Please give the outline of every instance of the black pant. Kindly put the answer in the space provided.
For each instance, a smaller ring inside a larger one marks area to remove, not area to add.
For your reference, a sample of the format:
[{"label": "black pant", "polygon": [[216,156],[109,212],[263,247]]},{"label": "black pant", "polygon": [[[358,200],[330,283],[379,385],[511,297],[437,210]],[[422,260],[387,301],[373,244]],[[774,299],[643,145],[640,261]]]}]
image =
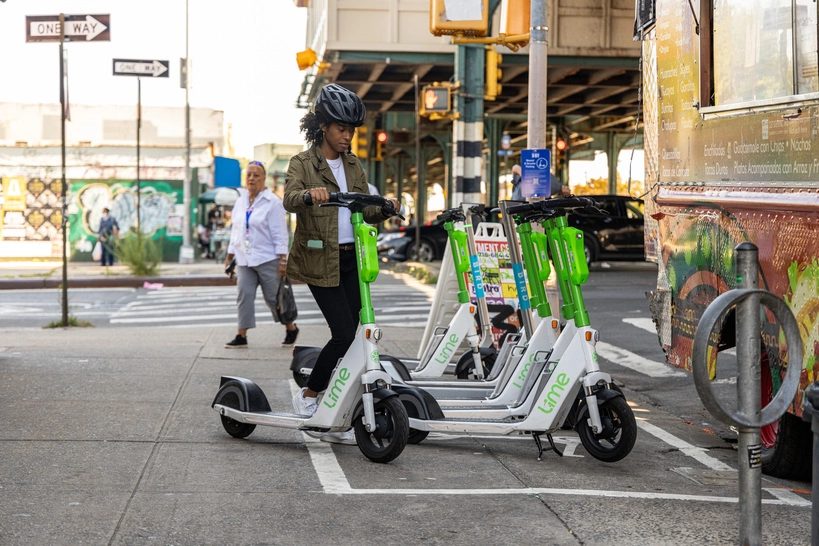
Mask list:
[{"label": "black pant", "polygon": [[361,302],[360,290],[354,250],[339,250],[340,268],[340,285],[333,287],[308,286],[331,331],[331,339],[323,348],[318,357],[309,378],[307,385],[312,391],[321,392],[326,388],[339,359],[343,357],[354,340],[359,321]]}]

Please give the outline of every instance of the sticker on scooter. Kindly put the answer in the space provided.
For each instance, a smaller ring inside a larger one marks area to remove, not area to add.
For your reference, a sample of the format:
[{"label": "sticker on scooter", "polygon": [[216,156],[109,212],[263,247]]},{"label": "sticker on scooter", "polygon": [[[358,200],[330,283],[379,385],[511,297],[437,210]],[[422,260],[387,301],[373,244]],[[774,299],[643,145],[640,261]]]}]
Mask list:
[{"label": "sticker on scooter", "polygon": [[515,382],[511,383],[518,388],[522,388],[522,384],[525,380],[528,373],[530,367],[535,358],[536,354],[533,352],[530,356],[528,360],[525,364],[517,378],[516,378],[521,384]]},{"label": "sticker on scooter", "polygon": [[[538,405],[538,409],[547,414],[552,412],[560,399],[566,386],[568,386],[571,380],[565,373],[561,373],[555,378],[555,382],[544,399],[542,405]],[[543,406],[548,406],[548,410]]]},{"label": "sticker on scooter", "polygon": [[435,359],[436,362],[441,363],[449,362],[455,349],[457,348],[460,342],[459,338],[457,334],[451,334],[441,350],[440,357]]},{"label": "sticker on scooter", "polygon": [[[347,368],[343,368],[339,371],[339,375],[338,377],[329,390],[323,400],[323,404],[329,408],[333,408],[338,402],[339,397],[342,393],[345,386],[350,377],[350,374]],[[333,400],[332,404],[328,404],[328,399]]]}]

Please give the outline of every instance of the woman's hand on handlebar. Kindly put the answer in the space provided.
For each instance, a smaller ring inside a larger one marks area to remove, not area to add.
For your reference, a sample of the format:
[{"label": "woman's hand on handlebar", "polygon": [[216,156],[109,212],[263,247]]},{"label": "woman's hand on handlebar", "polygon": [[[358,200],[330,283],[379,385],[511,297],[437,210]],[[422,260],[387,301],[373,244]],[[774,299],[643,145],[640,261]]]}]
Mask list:
[{"label": "woman's hand on handlebar", "polygon": [[311,188],[305,193],[309,194],[313,205],[320,205],[329,202],[330,197],[329,193],[327,189],[323,187],[317,188]]}]

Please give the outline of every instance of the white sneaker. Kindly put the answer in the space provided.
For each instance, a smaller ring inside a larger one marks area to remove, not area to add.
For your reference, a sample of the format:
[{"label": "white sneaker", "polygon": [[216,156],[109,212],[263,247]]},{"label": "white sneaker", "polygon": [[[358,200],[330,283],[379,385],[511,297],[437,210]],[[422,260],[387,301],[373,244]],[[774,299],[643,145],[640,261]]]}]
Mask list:
[{"label": "white sneaker", "polygon": [[317,398],[305,398],[304,395],[306,388],[302,388],[296,395],[293,400],[293,406],[296,414],[311,416],[315,414],[318,408],[317,403]]},{"label": "white sneaker", "polygon": [[322,434],[320,440],[324,442],[346,445],[357,445],[354,429],[351,429],[345,432],[330,432]]}]

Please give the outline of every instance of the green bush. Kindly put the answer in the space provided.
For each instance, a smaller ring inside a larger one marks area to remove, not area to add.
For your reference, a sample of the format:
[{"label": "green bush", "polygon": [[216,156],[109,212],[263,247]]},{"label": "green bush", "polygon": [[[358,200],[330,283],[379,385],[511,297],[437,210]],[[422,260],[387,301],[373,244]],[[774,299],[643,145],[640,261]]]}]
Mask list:
[{"label": "green bush", "polygon": [[127,265],[132,274],[138,276],[151,276],[159,274],[159,265],[162,259],[161,246],[152,239],[143,235],[130,233],[118,240],[114,251],[115,255],[120,262]]}]

